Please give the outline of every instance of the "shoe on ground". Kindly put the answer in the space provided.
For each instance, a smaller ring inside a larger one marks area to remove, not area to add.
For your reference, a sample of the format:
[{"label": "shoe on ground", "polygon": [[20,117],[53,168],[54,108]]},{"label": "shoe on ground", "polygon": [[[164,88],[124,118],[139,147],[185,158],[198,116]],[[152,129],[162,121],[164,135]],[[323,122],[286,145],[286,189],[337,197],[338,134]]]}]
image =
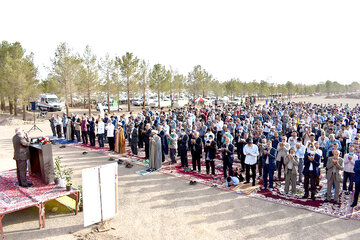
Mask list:
[{"label": "shoe on ground", "polygon": [[269,188],[270,191],[273,191],[273,188]]},{"label": "shoe on ground", "polygon": [[311,198],[314,202],[316,200],[315,196],[312,196]]},{"label": "shoe on ground", "polygon": [[247,184],[251,183],[247,181],[245,182],[243,183],[245,184]]},{"label": "shoe on ground", "polygon": [[260,188],[263,190],[265,190],[267,188],[263,186],[263,187]]},{"label": "shoe on ground", "polygon": [[354,208],[356,205],[354,203],[349,206],[352,208]]},{"label": "shoe on ground", "polygon": [[350,192],[348,191],[344,193],[346,194],[344,195],[350,195]]},{"label": "shoe on ground", "polygon": [[[303,199],[307,199],[308,197],[309,196],[305,195],[301,198]],[[326,200],[325,199],[325,201],[326,201]]]}]

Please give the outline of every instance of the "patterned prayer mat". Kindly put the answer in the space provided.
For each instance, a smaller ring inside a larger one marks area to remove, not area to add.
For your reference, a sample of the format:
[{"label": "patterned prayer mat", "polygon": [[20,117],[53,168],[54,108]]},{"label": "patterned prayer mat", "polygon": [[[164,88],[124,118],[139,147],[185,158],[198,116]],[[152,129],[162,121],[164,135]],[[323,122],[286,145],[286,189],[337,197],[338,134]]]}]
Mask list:
[{"label": "patterned prayer mat", "polygon": [[[340,193],[339,204],[328,203],[324,203],[327,186],[324,172],[320,181],[320,187],[317,188],[316,200],[306,199],[302,199],[304,192],[303,185],[297,185],[297,192],[295,196],[288,195],[284,193],[285,181],[274,181],[274,191],[264,190],[260,190],[263,183],[262,178],[257,178],[257,183],[255,187],[250,184],[241,183],[237,186],[233,187],[226,187],[223,175],[222,162],[219,152],[215,164],[215,179],[210,175],[206,174],[205,162],[202,160],[201,172],[195,171],[186,172],[181,166],[179,157],[176,158],[177,163],[172,165],[168,160],[163,163],[162,168],[157,171],[159,172],[190,181],[197,181],[198,183],[228,191],[232,191],[255,198],[275,203],[293,207],[300,208],[344,219],[360,220],[360,205],[353,209],[349,207],[352,202],[353,196]],[[121,160],[146,167],[149,166],[145,159],[145,154],[143,149],[138,149],[138,156],[132,156],[130,147],[126,145],[126,153],[120,155],[116,153],[108,151],[108,148],[89,147],[89,146],[78,143],[70,145],[78,148],[85,149],[109,156]],[[191,154],[189,151],[188,156],[189,167],[192,168]],[[233,165],[233,169],[240,168],[240,164],[237,160]],[[165,159],[170,159],[167,155]]]},{"label": "patterned prayer mat", "polygon": [[16,170],[8,170],[6,171],[0,172],[0,214],[2,214],[14,211],[28,207],[33,206],[37,204],[69,194],[69,192],[64,188],[57,186],[53,183],[46,185],[42,183],[41,179],[33,176],[27,176],[27,179],[33,182],[33,186],[28,188],[18,187],[17,176]]},{"label": "patterned prayer mat", "polygon": [[[306,199],[301,199],[304,194],[304,186],[297,184],[297,190],[295,196],[291,196],[291,185],[290,188],[289,194],[285,194],[285,181],[274,181],[274,191],[264,190],[259,188],[248,195],[252,197],[288,206],[305,209],[311,211],[345,219],[349,219],[360,220],[360,206],[358,206],[353,209],[349,206],[352,204],[353,194],[347,195],[344,193],[340,193],[339,204],[334,204],[333,201],[329,202],[325,202],[327,189],[327,181],[325,175],[325,171],[323,168],[319,185],[316,190],[317,193],[315,201],[311,200],[310,198]],[[334,188],[332,191],[332,196],[334,196]],[[262,180],[260,180],[260,184],[262,184]]]}]

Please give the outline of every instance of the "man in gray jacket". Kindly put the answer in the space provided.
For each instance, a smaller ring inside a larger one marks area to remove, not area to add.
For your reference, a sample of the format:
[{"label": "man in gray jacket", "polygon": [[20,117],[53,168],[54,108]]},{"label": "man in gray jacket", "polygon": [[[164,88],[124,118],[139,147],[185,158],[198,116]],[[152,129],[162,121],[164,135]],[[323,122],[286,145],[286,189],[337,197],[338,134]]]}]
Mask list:
[{"label": "man in gray jacket", "polygon": [[13,140],[14,154],[14,160],[16,160],[17,170],[17,177],[19,185],[19,186],[26,187],[30,187],[34,184],[33,183],[29,181],[27,181],[26,176],[27,166],[27,162],[30,158],[30,150],[29,152],[30,141],[27,135],[22,128],[17,128],[15,131],[16,133],[12,140]]},{"label": "man in gray jacket", "polygon": [[326,202],[330,201],[332,196],[331,192],[333,184],[335,185],[335,190],[334,203],[337,204],[339,200],[339,196],[340,184],[342,182],[342,178],[340,172],[343,168],[343,159],[339,157],[341,151],[337,150],[334,152],[334,156],[329,158],[327,164],[327,170],[328,168],[327,175],[327,197]]}]

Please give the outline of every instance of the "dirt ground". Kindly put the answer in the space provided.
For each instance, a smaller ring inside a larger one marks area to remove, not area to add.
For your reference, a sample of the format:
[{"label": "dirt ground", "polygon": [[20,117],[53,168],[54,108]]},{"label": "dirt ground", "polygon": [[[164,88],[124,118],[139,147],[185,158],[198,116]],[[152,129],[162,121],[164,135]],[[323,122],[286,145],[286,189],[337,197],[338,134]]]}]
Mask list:
[{"label": "dirt ground", "polygon": [[[92,227],[84,228],[82,212],[75,216],[71,213],[61,209],[56,212],[51,212],[53,206],[46,205],[46,229],[38,230],[38,213],[35,207],[7,215],[3,220],[5,235],[7,240],[36,239],[104,239],[108,240],[117,239],[258,239],[360,239],[360,222],[335,218],[301,209],[289,207],[251,198],[231,192],[227,192],[199,184],[192,187],[184,180],[159,173],[154,173],[144,176],[138,175],[134,172],[143,168],[136,165],[129,169],[119,164],[119,214],[108,223],[113,228],[109,231],[100,233],[92,233]],[[82,150],[69,147],[62,149],[56,144],[53,148],[53,157],[62,156],[65,164],[74,169],[73,181],[75,185],[81,184],[81,169],[109,163],[108,157],[95,153],[90,152],[86,155],[82,155]],[[12,159],[13,151],[11,140],[17,125],[0,126],[0,171],[15,168],[15,163]],[[37,124],[43,131],[32,132],[31,136],[51,135],[51,131],[47,120]],[[320,98],[309,98],[312,102],[325,101]],[[351,99],[342,100],[356,105],[356,101]],[[31,128],[32,124],[27,124],[22,126],[26,130]],[[329,99],[339,104],[339,99]]]}]

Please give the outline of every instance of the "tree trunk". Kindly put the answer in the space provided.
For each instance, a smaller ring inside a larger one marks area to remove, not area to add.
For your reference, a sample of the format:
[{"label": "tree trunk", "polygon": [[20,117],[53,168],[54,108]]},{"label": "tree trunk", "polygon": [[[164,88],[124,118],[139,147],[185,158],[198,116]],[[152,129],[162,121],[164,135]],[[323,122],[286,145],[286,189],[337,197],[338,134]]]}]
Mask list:
[{"label": "tree trunk", "polygon": [[14,115],[17,116],[17,100],[18,99],[14,98],[13,102],[14,106],[13,104],[14,111]]},{"label": "tree trunk", "polygon": [[91,113],[91,98],[90,100],[91,93],[89,89],[88,90],[88,113],[90,117]]},{"label": "tree trunk", "polygon": [[86,109],[86,94],[84,94],[83,99],[83,108]]},{"label": "tree trunk", "polygon": [[160,89],[158,89],[158,109],[160,109]]},{"label": "tree trunk", "polygon": [[64,83],[65,81],[64,87],[65,95],[64,93],[65,97],[64,95],[65,100],[66,114],[68,117],[69,115],[69,108],[67,96],[68,94],[67,89],[67,85],[65,80]]},{"label": "tree trunk", "polygon": [[70,95],[70,106],[73,107],[73,96],[72,89],[72,85],[71,83],[69,87]]},{"label": "tree trunk", "polygon": [[146,102],[146,91],[144,87],[143,94],[143,107],[145,110]]},{"label": "tree trunk", "polygon": [[128,76],[127,79],[127,100],[128,108],[128,112],[130,112],[130,81],[129,83],[130,80]]},{"label": "tree trunk", "polygon": [[108,88],[107,97],[108,111],[109,116],[111,114],[110,105],[110,93]]},{"label": "tree trunk", "polygon": [[12,114],[13,114],[13,104],[11,99],[9,98],[8,102],[9,100],[9,113]]},{"label": "tree trunk", "polygon": [[26,108],[24,103],[22,106],[22,108],[23,120],[26,121]]},{"label": "tree trunk", "polygon": [[120,96],[119,92],[120,92],[118,89],[117,94],[118,104],[118,108],[119,110],[120,102]]},{"label": "tree trunk", "polygon": [[1,110],[4,111],[5,111],[5,98],[3,95],[1,98]]},{"label": "tree trunk", "polygon": [[170,89],[170,97],[171,105],[171,109],[173,106],[173,102],[172,91]]}]

